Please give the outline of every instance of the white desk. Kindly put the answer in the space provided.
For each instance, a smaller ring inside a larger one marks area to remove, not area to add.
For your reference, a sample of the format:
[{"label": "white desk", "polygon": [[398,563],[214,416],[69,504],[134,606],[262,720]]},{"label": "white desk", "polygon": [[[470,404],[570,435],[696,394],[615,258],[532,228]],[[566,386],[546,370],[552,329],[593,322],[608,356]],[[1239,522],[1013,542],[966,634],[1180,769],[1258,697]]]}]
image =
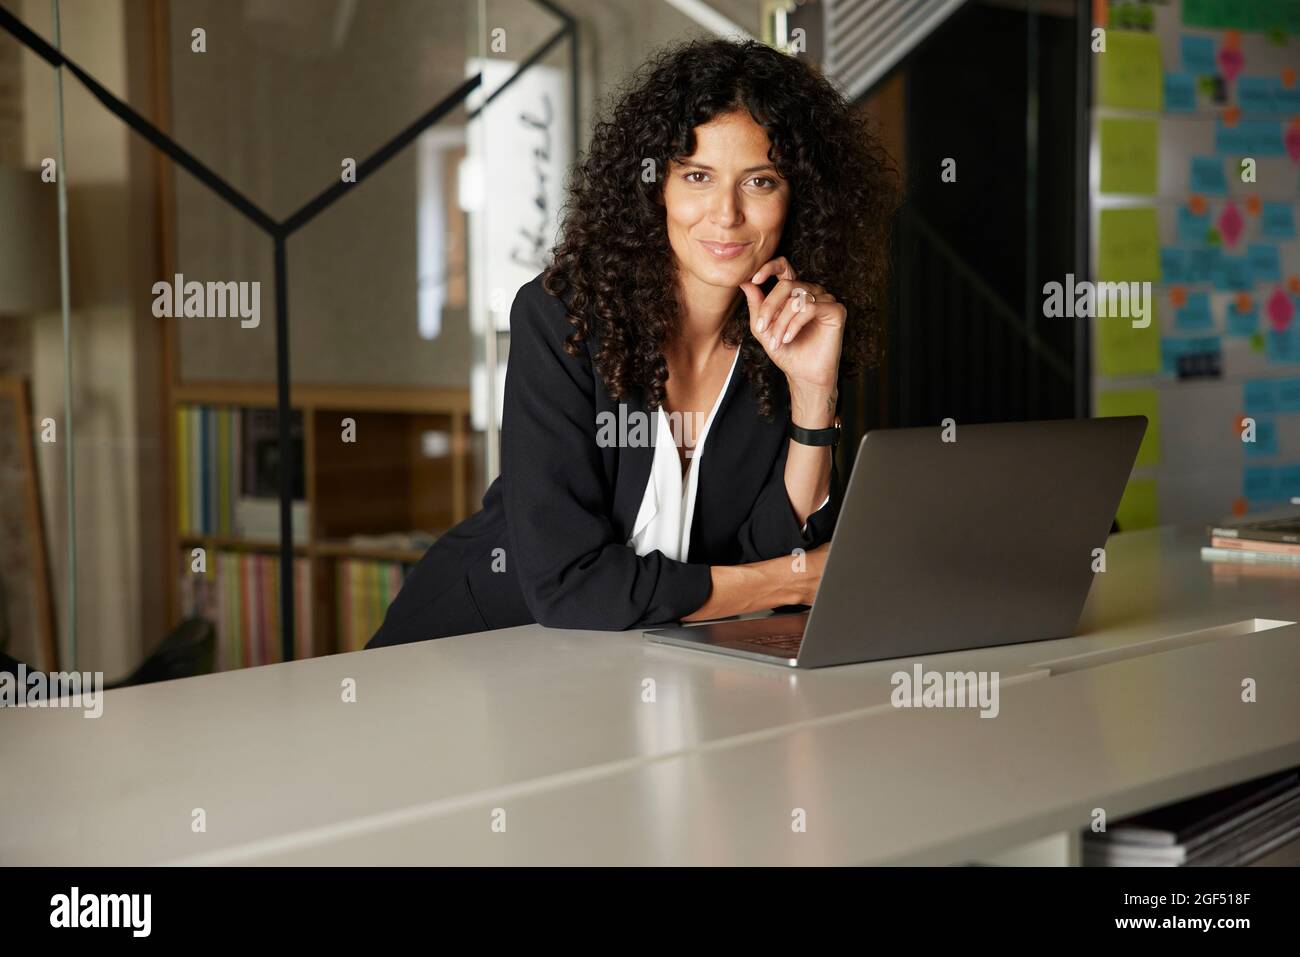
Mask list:
[{"label": "white desk", "polygon": [[[1043,839],[1070,858],[1070,838],[1102,806],[1109,819],[1300,763],[1300,625],[1270,626],[1300,619],[1300,579],[1231,566],[1221,574],[1198,558],[1204,530],[1185,527],[1113,536],[1075,638],[922,658],[925,669],[1000,671],[1000,715],[990,720],[960,709],[894,709],[889,703],[891,673],[911,668],[911,659],[801,672],[647,643],[636,633],[560,631],[531,626],[108,692],[98,721],[71,710],[0,710],[0,864],[303,863],[962,863]],[[1242,678],[1258,681],[1258,702],[1241,703]],[[791,831],[793,808],[807,811],[807,833]],[[343,679],[356,679],[357,703],[341,701]],[[206,833],[190,831],[195,807],[206,811]],[[657,682],[657,702],[641,701],[646,677]],[[505,834],[491,829],[496,807],[505,810]]]}]

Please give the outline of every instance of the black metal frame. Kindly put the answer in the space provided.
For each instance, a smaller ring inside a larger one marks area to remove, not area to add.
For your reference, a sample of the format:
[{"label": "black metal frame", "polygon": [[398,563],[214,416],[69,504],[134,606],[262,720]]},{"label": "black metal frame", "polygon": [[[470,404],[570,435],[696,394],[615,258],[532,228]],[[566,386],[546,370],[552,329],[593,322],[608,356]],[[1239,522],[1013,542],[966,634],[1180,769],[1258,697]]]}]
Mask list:
[{"label": "black metal frame", "polygon": [[[20,21],[16,16],[0,5],[0,26],[55,69],[66,67],[95,98],[120,119],[245,216],[272,239],[274,252],[276,373],[279,459],[280,567],[280,616],[282,655],[285,661],[293,660],[295,621],[292,524],[292,493],[294,482],[294,460],[291,454],[287,277],[287,238],[371,174],[462,103],[482,84],[481,73],[471,77],[356,166],[355,182],[338,181],[280,222],[272,217],[154,125],[105,88],[75,62]],[[550,0],[531,0],[562,21],[562,27],[521,63],[519,68],[468,115],[470,120],[478,116],[491,102],[564,39],[569,37],[574,154],[578,152],[578,31],[576,19]]]}]

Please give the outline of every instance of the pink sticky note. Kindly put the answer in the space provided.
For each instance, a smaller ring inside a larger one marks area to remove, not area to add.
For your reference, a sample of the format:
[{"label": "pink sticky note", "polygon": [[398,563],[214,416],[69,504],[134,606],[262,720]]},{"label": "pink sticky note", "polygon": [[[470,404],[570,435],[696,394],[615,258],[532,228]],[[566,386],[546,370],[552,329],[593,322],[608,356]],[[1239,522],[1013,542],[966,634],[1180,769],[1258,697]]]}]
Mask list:
[{"label": "pink sticky note", "polygon": [[1221,73],[1229,83],[1241,72],[1244,65],[1244,58],[1240,50],[1221,47],[1217,54],[1217,62]]},{"label": "pink sticky note", "polygon": [[1229,199],[1221,212],[1217,223],[1220,235],[1226,244],[1231,247],[1235,245],[1242,232],[1244,224],[1243,219],[1235,203]]},{"label": "pink sticky note", "polygon": [[1292,125],[1285,130],[1284,135],[1284,141],[1286,150],[1293,163],[1300,163],[1300,126]]},{"label": "pink sticky note", "polygon": [[1274,292],[1267,302],[1266,310],[1271,327],[1278,331],[1285,331],[1291,324],[1294,310],[1290,297],[1279,287]]}]

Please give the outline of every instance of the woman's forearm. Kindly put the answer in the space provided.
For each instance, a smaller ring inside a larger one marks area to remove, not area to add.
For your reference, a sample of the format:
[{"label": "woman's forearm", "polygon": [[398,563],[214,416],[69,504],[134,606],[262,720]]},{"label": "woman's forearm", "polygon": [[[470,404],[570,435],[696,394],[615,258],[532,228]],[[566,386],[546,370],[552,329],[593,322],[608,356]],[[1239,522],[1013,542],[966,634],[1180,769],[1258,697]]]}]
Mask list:
[{"label": "woman's forearm", "polygon": [[814,562],[784,556],[759,562],[732,566],[722,565],[711,566],[712,591],[704,605],[683,619],[688,621],[714,619],[769,609],[781,605],[809,603],[819,580],[819,566]]},{"label": "woman's forearm", "polygon": [[[829,494],[832,456],[831,446],[807,446],[790,439],[785,471],[785,483],[792,508],[800,525],[804,525]],[[791,417],[794,424],[807,429],[829,428],[834,423],[836,394],[832,391],[812,390],[791,386]]]}]

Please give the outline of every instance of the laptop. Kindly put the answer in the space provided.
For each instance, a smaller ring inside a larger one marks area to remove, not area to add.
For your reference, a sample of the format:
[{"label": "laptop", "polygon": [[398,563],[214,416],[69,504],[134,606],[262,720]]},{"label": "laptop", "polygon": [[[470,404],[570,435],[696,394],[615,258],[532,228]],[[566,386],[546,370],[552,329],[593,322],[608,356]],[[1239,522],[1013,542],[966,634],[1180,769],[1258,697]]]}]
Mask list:
[{"label": "laptop", "polygon": [[940,427],[871,431],[861,440],[819,586],[811,610],[753,618],[737,618],[645,631],[650,641],[797,668],[816,668],[1066,637],[1076,627],[1093,578],[1094,550],[1104,547],[1147,425],[1146,416],[1115,417],[956,426],[956,441],[944,443]]}]

